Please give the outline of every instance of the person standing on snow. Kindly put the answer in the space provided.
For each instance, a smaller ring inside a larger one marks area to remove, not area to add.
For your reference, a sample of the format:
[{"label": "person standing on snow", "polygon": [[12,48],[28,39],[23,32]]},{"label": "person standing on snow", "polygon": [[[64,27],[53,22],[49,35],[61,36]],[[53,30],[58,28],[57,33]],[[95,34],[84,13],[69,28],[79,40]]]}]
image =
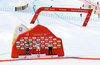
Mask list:
[{"label": "person standing on snow", "polygon": [[26,42],[25,46],[26,48],[26,52],[25,59],[27,54],[28,56],[29,54],[29,42]]},{"label": "person standing on snow", "polygon": [[26,55],[30,54],[29,53],[29,43],[28,41],[25,45],[26,49]]},{"label": "person standing on snow", "polygon": [[40,43],[37,43],[36,46],[36,51],[38,55],[36,56],[40,57],[39,53],[40,55]]},{"label": "person standing on snow", "polygon": [[50,52],[52,56],[52,43],[49,43],[48,48],[49,46],[49,50],[48,54],[50,55]]}]

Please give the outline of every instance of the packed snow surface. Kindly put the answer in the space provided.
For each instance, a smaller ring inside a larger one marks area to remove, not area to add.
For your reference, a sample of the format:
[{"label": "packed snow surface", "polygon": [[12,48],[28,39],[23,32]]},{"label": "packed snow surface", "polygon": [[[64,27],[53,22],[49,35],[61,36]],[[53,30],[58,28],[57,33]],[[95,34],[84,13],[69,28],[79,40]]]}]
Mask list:
[{"label": "packed snow surface", "polygon": [[[96,16],[93,12],[87,27],[82,27],[82,25],[84,21],[85,17],[88,14],[83,13],[83,17],[81,18],[79,14],[81,13],[73,13],[69,12],[65,13],[59,12],[41,12],[38,18],[41,25],[45,26],[55,34],[56,36],[61,38],[63,42],[64,51],[65,55],[65,57],[87,57],[96,58],[100,58],[100,24],[100,20],[97,15]],[[33,5],[36,5],[36,10],[40,7],[51,7],[49,6],[58,7],[75,8],[79,8],[84,4],[79,0],[35,0],[37,1],[33,0],[25,1],[27,0],[21,0],[27,3],[29,3],[29,8],[23,11],[13,12],[15,11],[9,10],[13,8],[12,7],[10,1],[11,0],[0,0],[0,45],[0,60],[5,59],[10,59],[11,57],[11,52],[13,35],[15,27],[21,24],[23,24],[30,28],[35,27],[33,26],[37,25],[37,21],[36,20],[35,24],[30,24],[30,22],[33,17],[34,13],[33,9]],[[45,64],[53,65],[57,65],[59,64],[64,65],[68,64],[69,65],[95,65],[93,64],[99,65],[100,63],[99,59],[98,61],[91,60],[93,61],[88,60],[84,60],[66,59],[59,59],[57,60],[34,60],[22,61],[4,62],[0,63],[0,65],[19,65],[26,64],[24,65],[33,64],[38,65],[42,64],[47,65]],[[13,2],[17,2],[17,0],[12,0]]]}]

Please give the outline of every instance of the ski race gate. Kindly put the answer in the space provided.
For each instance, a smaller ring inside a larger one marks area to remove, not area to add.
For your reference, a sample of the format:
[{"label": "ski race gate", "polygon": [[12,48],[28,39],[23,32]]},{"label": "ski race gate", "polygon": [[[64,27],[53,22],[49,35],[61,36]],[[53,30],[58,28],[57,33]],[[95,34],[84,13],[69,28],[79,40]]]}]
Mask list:
[{"label": "ski race gate", "polygon": [[74,8],[63,8],[51,7],[42,7],[38,9],[35,14],[32,20],[31,19],[31,24],[34,24],[38,16],[41,11],[52,11],[65,12],[74,12],[87,13],[87,15],[85,19],[83,24],[81,25],[83,26],[87,26],[89,20],[92,13],[92,9],[86,9]]}]

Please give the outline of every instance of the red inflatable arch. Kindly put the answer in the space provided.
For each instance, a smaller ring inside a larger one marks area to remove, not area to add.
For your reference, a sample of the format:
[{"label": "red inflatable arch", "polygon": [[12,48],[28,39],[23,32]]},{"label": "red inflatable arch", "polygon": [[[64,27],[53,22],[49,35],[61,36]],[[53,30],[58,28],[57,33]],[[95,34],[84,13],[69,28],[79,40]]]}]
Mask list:
[{"label": "red inflatable arch", "polygon": [[31,24],[34,24],[38,16],[41,11],[53,11],[66,12],[74,12],[87,13],[87,15],[84,22],[82,26],[87,26],[89,20],[92,12],[92,9],[86,9],[74,8],[62,8],[50,7],[42,7],[38,9],[35,14],[32,20],[31,19]]},{"label": "red inflatable arch", "polygon": [[53,54],[55,54],[59,56],[64,56],[63,45],[62,44],[62,40],[54,35],[49,29],[41,25],[36,25],[35,27],[28,31],[19,35],[15,41],[12,47],[12,52],[11,57],[14,58],[18,58],[20,54],[21,55],[26,55],[26,51],[25,44],[28,40],[30,45],[29,52],[29,54],[36,54],[36,47],[35,46],[37,42],[39,42],[41,47],[41,51],[40,52],[41,54],[45,54],[48,55],[48,43],[52,43],[53,47]]}]

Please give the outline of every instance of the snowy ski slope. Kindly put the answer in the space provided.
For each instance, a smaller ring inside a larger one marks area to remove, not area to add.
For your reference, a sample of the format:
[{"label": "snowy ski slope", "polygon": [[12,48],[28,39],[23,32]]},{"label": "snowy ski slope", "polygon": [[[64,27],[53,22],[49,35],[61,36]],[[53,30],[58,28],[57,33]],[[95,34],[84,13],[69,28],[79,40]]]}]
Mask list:
[{"label": "snowy ski slope", "polygon": [[[79,13],[67,13],[67,16],[66,13],[53,12],[41,12],[41,14],[39,16],[39,20],[41,25],[43,25],[47,27],[57,36],[61,38],[62,38],[63,42],[64,49],[65,55],[65,57],[87,57],[96,58],[100,58],[100,51],[99,53],[100,45],[99,47],[100,43],[100,19],[98,19],[96,15],[92,14],[92,15],[87,27],[81,27],[81,26],[83,22],[85,17],[82,18],[82,20],[79,16]],[[1,41],[0,50],[0,60],[5,59],[10,59],[11,51],[11,46],[13,35],[13,34],[15,27],[23,23],[24,24],[28,27],[30,28],[38,24],[36,22],[33,26],[33,24],[29,24],[34,14],[34,11],[31,9],[33,4],[32,5],[33,1],[32,0],[28,1],[24,1],[31,3],[29,8],[27,10],[23,11],[15,12],[5,10],[7,11],[5,11],[1,10],[2,8],[7,9],[7,8],[3,3],[7,3],[7,0],[1,0],[0,2],[0,43]],[[16,64],[14,65],[19,65],[26,64],[24,65],[33,64],[38,65],[42,64],[57,65],[59,64],[64,65],[68,64],[69,65],[75,65],[73,64],[80,65],[95,65],[93,64],[99,65],[100,63],[99,59],[98,61],[91,60],[93,61],[85,60],[67,59],[61,59],[59,60],[34,60],[10,62],[4,62],[0,63],[0,65],[11,65]],[[39,0],[35,2],[36,8],[37,10],[40,7],[44,6],[49,7],[52,5],[52,6],[57,7],[79,8],[83,3],[81,1],[77,0],[53,0],[55,1],[47,0]],[[83,14],[84,17],[87,14]],[[10,6],[10,5],[8,4],[9,5],[8,10]],[[45,15],[43,14],[45,13]],[[2,2],[2,5],[1,3]],[[73,21],[74,20],[76,21]]]}]

